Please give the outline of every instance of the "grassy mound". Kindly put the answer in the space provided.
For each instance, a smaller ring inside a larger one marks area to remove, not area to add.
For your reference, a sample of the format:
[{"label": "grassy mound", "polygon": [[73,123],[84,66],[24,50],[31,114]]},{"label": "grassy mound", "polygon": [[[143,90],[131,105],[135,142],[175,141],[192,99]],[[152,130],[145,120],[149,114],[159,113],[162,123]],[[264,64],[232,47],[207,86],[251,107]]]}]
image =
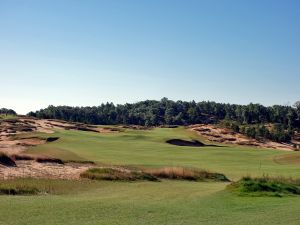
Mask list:
[{"label": "grassy mound", "polygon": [[86,178],[94,180],[100,180],[121,181],[134,181],[141,180],[155,181],[159,180],[155,177],[149,174],[143,172],[137,171],[133,171],[125,169],[107,168],[93,168],[84,172],[80,175],[82,178]]},{"label": "grassy mound", "polygon": [[258,178],[245,177],[240,180],[229,185],[228,188],[241,194],[248,194],[258,196],[262,195],[263,197],[264,195],[271,196],[280,196],[292,194],[293,195],[300,195],[300,180],[296,180],[279,177],[277,178],[266,177]]},{"label": "grassy mound", "polygon": [[145,172],[154,176],[158,178],[167,179],[185,180],[196,181],[210,181],[208,180],[215,181],[229,181],[229,180],[225,175],[218,173],[214,173],[203,170],[193,168],[177,167],[162,167],[164,168],[151,169],[145,170]]},{"label": "grassy mound", "polygon": [[108,180],[131,181],[144,180],[153,181],[157,181],[161,178],[162,179],[187,180],[192,181],[229,181],[225,175],[217,173],[213,173],[202,170],[180,167],[162,167],[164,168],[150,169],[143,169],[139,170],[134,168],[129,169],[127,168],[93,168],[88,170],[81,174],[81,178],[86,178],[94,180]]}]

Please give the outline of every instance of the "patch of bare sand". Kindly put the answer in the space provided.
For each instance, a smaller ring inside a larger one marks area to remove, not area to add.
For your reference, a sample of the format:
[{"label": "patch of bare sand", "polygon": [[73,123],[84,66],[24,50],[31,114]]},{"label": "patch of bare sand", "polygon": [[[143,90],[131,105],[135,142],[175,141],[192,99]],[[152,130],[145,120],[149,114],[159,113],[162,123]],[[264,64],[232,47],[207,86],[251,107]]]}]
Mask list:
[{"label": "patch of bare sand", "polygon": [[59,120],[55,120],[51,119],[52,120],[39,120],[39,122],[40,126],[47,129],[56,129],[75,130],[86,131],[100,133],[111,133],[120,132],[121,130],[117,128],[111,127],[102,127],[95,125],[91,125],[75,122],[68,122]]},{"label": "patch of bare sand", "polygon": [[94,132],[101,133],[106,133],[119,132],[120,130],[116,128],[105,127],[101,127],[93,125],[88,125],[86,124],[69,122],[58,120],[54,120],[38,119],[30,117],[23,116],[18,118],[10,120],[4,120],[0,121],[0,152],[10,155],[17,154],[24,152],[28,146],[33,146],[43,144],[47,141],[40,139],[36,138],[32,138],[15,140],[14,137],[19,134],[29,133],[34,132],[50,133],[54,133],[53,129],[78,130]]},{"label": "patch of bare sand", "polygon": [[35,161],[29,161],[19,160],[21,161],[16,161],[17,167],[7,167],[0,165],[0,179],[5,179],[3,180],[18,178],[27,178],[29,177],[34,178],[57,179],[62,179],[73,180],[80,179],[80,174],[93,166],[94,165],[83,164],[79,164],[71,163],[67,164],[47,163],[39,163]]},{"label": "patch of bare sand", "polygon": [[259,141],[255,139],[252,139],[242,134],[233,131],[229,129],[217,127],[217,126],[209,124],[210,125],[202,124],[199,124],[195,125],[189,126],[189,129],[196,132],[201,136],[207,139],[208,141],[222,143],[227,144],[231,144],[248,146],[252,146],[260,148],[276,149],[290,151],[295,150],[293,146],[288,144],[283,143],[279,143],[271,141]]},{"label": "patch of bare sand", "polygon": [[[16,160],[16,167],[7,167],[0,164],[0,179],[12,179],[18,177],[31,177],[36,178],[59,179],[79,179],[82,172],[94,166],[93,164],[80,164],[72,163],[62,164],[51,162],[53,161],[47,162],[43,161],[42,163],[30,157],[25,157],[21,154],[26,151],[28,147],[47,143],[47,139],[37,138],[39,137],[20,138],[16,138],[18,134],[23,134],[35,132],[53,133],[53,129],[71,129],[92,131],[90,129],[96,129],[92,132],[107,132],[107,129],[99,130],[97,126],[92,127],[87,125],[69,123],[62,121],[43,120],[27,117],[21,117],[13,120],[0,121],[0,151],[10,157],[15,159],[18,158],[23,160]],[[23,159],[27,158],[27,160]]]},{"label": "patch of bare sand", "polygon": [[16,140],[8,138],[0,140],[0,152],[4,153],[8,155],[14,155],[19,154],[25,151],[28,147],[33,146],[34,146],[46,143],[46,140],[38,138],[34,138],[18,139]]}]

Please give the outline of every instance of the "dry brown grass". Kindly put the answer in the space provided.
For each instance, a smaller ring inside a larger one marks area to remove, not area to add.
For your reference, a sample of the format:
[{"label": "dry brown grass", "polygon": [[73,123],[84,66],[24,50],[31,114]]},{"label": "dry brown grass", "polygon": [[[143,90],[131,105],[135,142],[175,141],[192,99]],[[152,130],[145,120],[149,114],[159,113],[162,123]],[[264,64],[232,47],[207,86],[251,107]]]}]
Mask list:
[{"label": "dry brown grass", "polygon": [[43,156],[35,156],[23,154],[15,154],[10,157],[16,161],[20,160],[27,161],[35,161],[39,163],[51,163],[64,164],[64,163],[61,159],[49,157]]},{"label": "dry brown grass", "polygon": [[186,180],[193,181],[229,181],[227,177],[223,174],[215,173],[210,172],[193,168],[177,167],[167,167],[151,169],[127,167],[118,168],[106,167],[104,168],[92,168],[88,170],[81,174],[81,177],[96,180],[113,180],[126,181],[145,180],[156,181],[160,179]]},{"label": "dry brown grass", "polygon": [[222,174],[209,172],[205,170],[195,169],[196,168],[175,167],[162,167],[164,168],[149,169],[145,169],[144,172],[145,172],[159,178],[166,179],[190,180],[193,181],[204,181],[208,180],[221,181],[229,181],[229,180],[226,176]]}]

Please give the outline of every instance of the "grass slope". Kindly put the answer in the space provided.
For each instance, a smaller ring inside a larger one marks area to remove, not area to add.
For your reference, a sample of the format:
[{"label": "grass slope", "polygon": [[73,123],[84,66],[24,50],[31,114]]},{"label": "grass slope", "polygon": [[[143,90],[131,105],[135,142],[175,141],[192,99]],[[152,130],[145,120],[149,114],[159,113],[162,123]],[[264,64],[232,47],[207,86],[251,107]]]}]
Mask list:
[{"label": "grass slope", "polygon": [[225,174],[230,179],[236,180],[246,175],[261,176],[265,174],[272,175],[291,176],[300,177],[299,165],[295,164],[278,164],[275,159],[280,156],[291,155],[299,156],[300,152],[287,152],[276,150],[266,150],[246,147],[234,146],[217,147],[209,146],[196,148],[170,145],[164,141],[175,138],[180,139],[190,140],[199,138],[195,134],[182,128],[171,129],[165,128],[158,128],[147,131],[140,131],[128,130],[125,132],[114,134],[103,134],[88,132],[58,130],[53,135],[61,138],[57,141],[31,148],[29,152],[35,154],[45,154],[56,158],[60,158],[66,160],[89,160],[101,163],[127,165],[136,165],[152,167],[173,166],[195,167]]},{"label": "grass slope", "polygon": [[294,225],[299,224],[300,217],[299,212],[300,198],[296,197],[274,198],[276,197],[240,197],[224,191],[225,185],[221,183],[203,183],[179,181],[164,181],[159,183],[147,182],[130,183],[118,182],[97,182],[95,187],[89,191],[83,191],[79,194],[39,196],[15,196],[11,197],[5,196],[1,197],[0,206],[0,224],[23,225],[42,224],[46,225],[61,224],[75,225],[75,224],[104,225],[139,225],[143,224],[148,225],[178,225],[187,224],[191,225],[195,224],[200,225],[216,225],[220,224],[225,225]]},{"label": "grass slope", "polygon": [[[86,185],[83,181],[62,185],[71,190],[66,194],[60,183],[55,186],[60,190],[55,195],[23,196],[0,196],[0,224],[18,225],[37,224],[50,225],[54,224],[125,225],[203,225],[294,225],[299,224],[300,218],[299,209],[300,197],[288,196],[283,198],[240,196],[225,189],[228,183],[216,182],[196,182],[163,180],[162,182],[120,182],[96,181]],[[236,180],[246,175],[259,176],[263,174],[289,176],[296,178],[300,177],[299,165],[291,163],[283,164],[276,163],[273,158],[288,154],[300,154],[288,152],[232,146],[222,147],[205,147],[195,148],[170,145],[164,142],[172,138],[190,140],[198,138],[194,134],[181,128],[173,129],[158,129],[148,131],[138,131],[128,130],[122,133],[114,134],[103,134],[84,132],[58,130],[50,136],[61,137],[57,141],[31,148],[29,152],[35,154],[47,154],[53,157],[68,160],[91,160],[100,163],[128,165],[142,165],[149,169],[164,166],[183,166],[200,168],[222,173],[230,178]]]}]

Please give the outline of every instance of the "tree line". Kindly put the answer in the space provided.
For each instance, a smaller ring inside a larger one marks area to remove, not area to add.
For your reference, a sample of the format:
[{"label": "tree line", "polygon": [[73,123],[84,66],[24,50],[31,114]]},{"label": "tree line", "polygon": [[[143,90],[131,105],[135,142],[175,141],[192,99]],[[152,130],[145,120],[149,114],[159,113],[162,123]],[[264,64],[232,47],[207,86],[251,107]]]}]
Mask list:
[{"label": "tree line", "polygon": [[91,124],[101,124],[106,125],[123,124],[148,126],[171,125],[187,125],[201,123],[215,123],[222,120],[236,121],[239,124],[255,124],[278,123],[285,129],[300,129],[300,101],[293,106],[288,106],[276,105],[267,107],[260,104],[255,104],[251,103],[247,105],[227,104],[208,101],[197,102],[193,101],[174,101],[164,98],[159,101],[153,100],[148,100],[130,104],[120,104],[116,105],[112,103],[101,104],[100,106],[88,107],[52,106],[27,114],[38,118],[53,119],[58,119],[75,122],[79,122]]},{"label": "tree line", "polygon": [[9,115],[17,115],[17,114],[14,110],[5,108],[0,108],[0,114]]}]

